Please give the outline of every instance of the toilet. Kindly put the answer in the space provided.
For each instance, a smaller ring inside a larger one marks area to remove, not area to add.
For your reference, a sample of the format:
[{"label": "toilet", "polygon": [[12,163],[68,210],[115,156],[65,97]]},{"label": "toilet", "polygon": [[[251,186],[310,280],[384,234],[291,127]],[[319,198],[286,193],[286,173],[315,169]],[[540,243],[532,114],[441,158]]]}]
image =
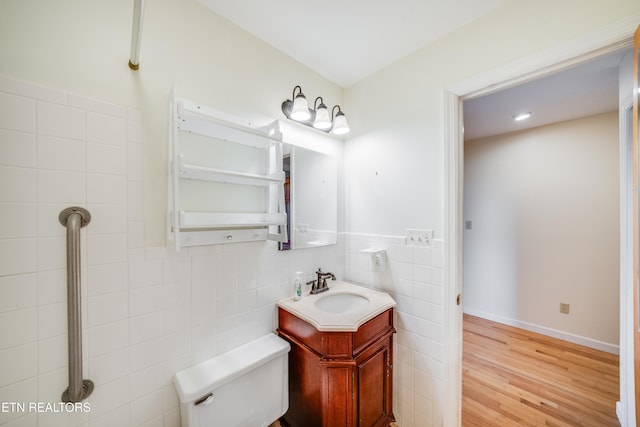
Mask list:
[{"label": "toilet", "polygon": [[235,427],[267,427],[283,415],[288,410],[288,354],[291,344],[272,333],[270,333],[240,347],[180,371],[174,375],[174,383],[181,402],[180,410],[182,427],[212,427],[216,426]]}]

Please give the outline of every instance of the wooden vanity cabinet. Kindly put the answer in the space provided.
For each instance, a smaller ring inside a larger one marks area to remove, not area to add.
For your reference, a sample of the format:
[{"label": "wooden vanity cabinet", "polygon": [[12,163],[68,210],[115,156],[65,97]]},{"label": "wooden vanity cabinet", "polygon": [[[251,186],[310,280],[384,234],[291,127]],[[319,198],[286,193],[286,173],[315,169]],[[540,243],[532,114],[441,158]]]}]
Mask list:
[{"label": "wooden vanity cabinet", "polygon": [[392,412],[393,354],[393,309],[389,309],[365,323],[355,332],[321,332],[309,323],[278,307],[279,326],[278,333],[292,345],[289,355],[289,409],[280,422],[288,427],[386,427],[395,419]]}]

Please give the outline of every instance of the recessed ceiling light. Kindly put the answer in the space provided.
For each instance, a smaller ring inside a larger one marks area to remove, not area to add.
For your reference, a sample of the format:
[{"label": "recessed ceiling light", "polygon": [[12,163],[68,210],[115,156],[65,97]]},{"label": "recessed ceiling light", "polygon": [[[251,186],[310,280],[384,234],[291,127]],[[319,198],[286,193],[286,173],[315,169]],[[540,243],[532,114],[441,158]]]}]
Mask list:
[{"label": "recessed ceiling light", "polygon": [[513,116],[512,115],[513,120],[517,121],[521,121],[529,118],[532,114],[531,112],[528,112],[524,113],[520,113]]}]

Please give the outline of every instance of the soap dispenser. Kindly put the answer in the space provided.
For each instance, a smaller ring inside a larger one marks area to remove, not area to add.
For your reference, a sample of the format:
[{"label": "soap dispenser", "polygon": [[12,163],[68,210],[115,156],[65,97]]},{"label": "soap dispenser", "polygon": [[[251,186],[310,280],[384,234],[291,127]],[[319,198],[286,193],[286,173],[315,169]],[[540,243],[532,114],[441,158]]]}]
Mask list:
[{"label": "soap dispenser", "polygon": [[295,275],[293,289],[293,299],[296,301],[300,300],[302,296],[302,284],[303,280],[302,277],[303,273],[298,271]]}]

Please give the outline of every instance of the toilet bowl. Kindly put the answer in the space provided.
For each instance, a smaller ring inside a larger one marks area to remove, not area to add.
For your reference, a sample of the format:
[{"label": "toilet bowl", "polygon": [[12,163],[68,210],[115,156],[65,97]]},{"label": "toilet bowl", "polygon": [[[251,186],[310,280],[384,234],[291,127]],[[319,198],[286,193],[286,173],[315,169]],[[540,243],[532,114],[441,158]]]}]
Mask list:
[{"label": "toilet bowl", "polygon": [[288,353],[290,349],[289,343],[271,333],[235,349],[178,372],[174,376],[174,383],[181,402],[180,408],[182,427],[211,427],[215,426],[236,427],[266,427],[283,415],[288,410]]}]

